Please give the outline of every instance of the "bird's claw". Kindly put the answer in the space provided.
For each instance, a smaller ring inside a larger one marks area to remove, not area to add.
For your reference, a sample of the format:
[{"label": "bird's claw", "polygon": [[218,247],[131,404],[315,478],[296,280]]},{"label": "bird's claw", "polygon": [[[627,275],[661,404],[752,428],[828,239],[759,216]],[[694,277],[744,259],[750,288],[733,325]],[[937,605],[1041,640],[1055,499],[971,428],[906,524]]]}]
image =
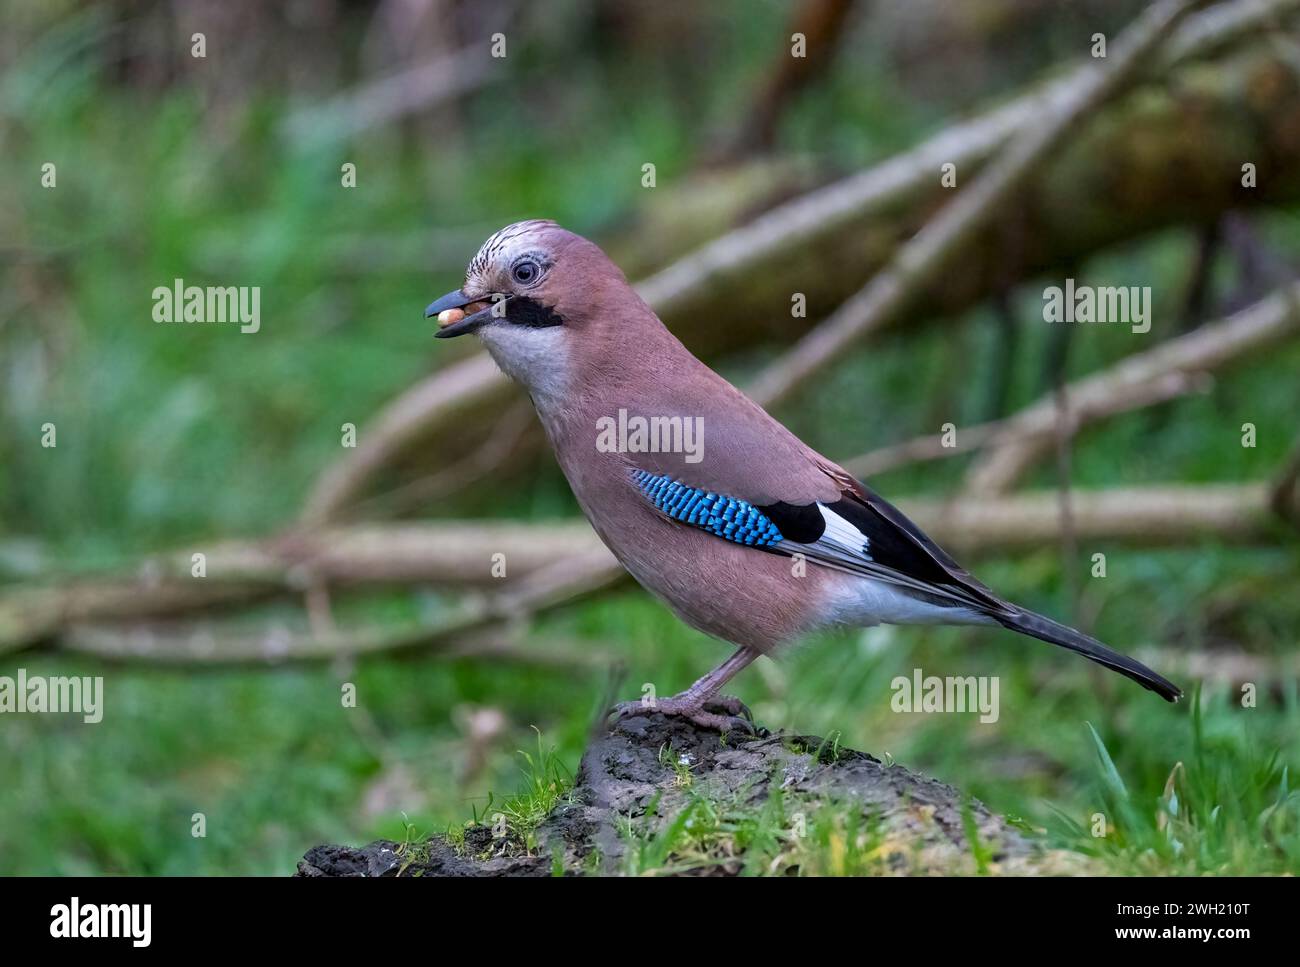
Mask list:
[{"label": "bird's claw", "polygon": [[719,711],[731,717],[742,717],[752,725],[754,724],[754,717],[752,712],[746,704],[735,696],[723,695],[716,695],[704,702],[703,709]]},{"label": "bird's claw", "polygon": [[700,727],[724,733],[736,731],[755,736],[760,734],[753,721],[752,713],[744,703],[732,696],[714,696],[702,702],[672,698],[662,699],[651,702],[633,701],[619,703],[612,707],[606,717],[606,722],[615,721],[633,715],[658,712],[665,715],[680,717]]}]

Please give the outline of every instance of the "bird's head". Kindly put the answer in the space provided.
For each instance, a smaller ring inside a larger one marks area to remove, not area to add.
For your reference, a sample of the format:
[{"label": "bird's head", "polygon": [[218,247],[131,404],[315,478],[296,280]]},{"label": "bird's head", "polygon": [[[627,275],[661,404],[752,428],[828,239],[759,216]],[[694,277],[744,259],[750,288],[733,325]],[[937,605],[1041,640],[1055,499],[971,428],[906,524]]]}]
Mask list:
[{"label": "bird's head", "polygon": [[584,359],[599,359],[615,325],[626,326],[643,306],[619,270],[596,245],[546,219],[513,223],[490,236],[468,265],[463,286],[428,305],[425,317],[438,316],[438,339],[476,332],[503,371],[536,394],[560,389]]}]

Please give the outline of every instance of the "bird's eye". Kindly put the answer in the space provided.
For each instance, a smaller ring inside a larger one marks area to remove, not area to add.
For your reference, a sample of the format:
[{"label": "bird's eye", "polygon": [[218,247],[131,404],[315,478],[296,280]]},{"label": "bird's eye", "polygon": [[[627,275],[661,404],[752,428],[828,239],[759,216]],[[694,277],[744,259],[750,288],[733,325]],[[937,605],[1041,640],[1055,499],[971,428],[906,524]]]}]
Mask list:
[{"label": "bird's eye", "polygon": [[528,285],[536,281],[540,275],[541,269],[537,262],[531,259],[522,259],[513,265],[511,272],[514,283],[522,285]]}]

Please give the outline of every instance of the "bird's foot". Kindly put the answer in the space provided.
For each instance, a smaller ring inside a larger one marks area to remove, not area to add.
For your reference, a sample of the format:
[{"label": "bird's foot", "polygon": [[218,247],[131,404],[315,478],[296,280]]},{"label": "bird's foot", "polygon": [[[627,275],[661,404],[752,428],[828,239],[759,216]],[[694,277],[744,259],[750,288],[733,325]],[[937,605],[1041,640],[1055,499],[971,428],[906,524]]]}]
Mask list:
[{"label": "bird's foot", "polygon": [[609,718],[615,720],[632,715],[654,712],[683,718],[700,727],[721,732],[741,731],[757,736],[759,732],[753,721],[752,713],[746,705],[734,696],[717,695],[704,699],[684,693],[680,695],[648,702],[642,700],[619,703],[610,710]]}]

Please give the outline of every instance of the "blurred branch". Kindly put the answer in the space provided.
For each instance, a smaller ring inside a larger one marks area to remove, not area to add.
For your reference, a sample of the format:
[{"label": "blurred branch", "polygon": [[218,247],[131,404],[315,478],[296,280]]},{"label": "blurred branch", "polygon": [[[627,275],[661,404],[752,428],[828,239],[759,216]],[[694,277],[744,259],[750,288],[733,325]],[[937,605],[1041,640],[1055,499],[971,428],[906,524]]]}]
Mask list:
[{"label": "blurred branch", "polygon": [[[1294,285],[1228,317],[1124,359],[1110,368],[1075,381],[1065,389],[1065,402],[1074,428],[1172,399],[1205,387],[1205,375],[1300,334],[1300,285]],[[962,428],[955,436],[955,446],[944,447],[942,434],[922,436],[845,461],[845,467],[857,475],[866,477],[912,463],[944,458],[986,447],[991,448],[970,471],[967,485],[969,493],[1005,492],[1051,449],[1057,413],[1054,392],[1005,419]]]},{"label": "blurred branch", "polygon": [[479,86],[491,76],[491,62],[485,45],[478,44],[368,83],[325,103],[297,110],[286,118],[282,125],[282,131],[286,138],[296,143],[344,140],[363,131],[429,108]]},{"label": "blurred branch", "polygon": [[1296,441],[1272,489],[1270,501],[1272,507],[1279,516],[1300,528],[1300,440]]},{"label": "blurred branch", "polygon": [[107,578],[103,579],[75,579],[56,584],[11,586],[0,592],[0,653],[29,646],[57,635],[71,623],[80,620],[112,620],[189,613],[209,608],[246,604],[273,593],[267,586],[242,582],[210,583],[171,581],[159,583],[149,578]]},{"label": "blurred branch", "polygon": [[[1075,424],[1093,414],[1107,415],[1125,409],[1124,400],[1149,394],[1158,398],[1161,385],[1191,380],[1195,374],[1207,372],[1283,341],[1300,332],[1300,285],[1293,285],[1218,323],[1170,340],[1146,352],[1125,359],[1110,370],[1079,381],[1070,388],[1067,402]],[[1019,436],[1010,436],[978,459],[967,474],[966,494],[979,496],[1008,491],[1052,447],[1048,433],[1055,418],[1054,403],[1045,397],[1019,415]]]},{"label": "blurred branch", "polygon": [[[187,614],[200,609],[243,604],[256,597],[299,594],[301,582],[355,587],[474,584],[495,591],[466,594],[447,616],[428,626],[391,633],[346,634],[348,651],[355,654],[431,646],[447,639],[562,606],[626,580],[627,575],[584,522],[541,524],[480,522],[331,528],[311,535],[291,534],[269,542],[229,543],[209,557],[207,578],[188,577],[188,553],[152,560],[143,569],[150,579],[88,578],[40,588],[15,587],[0,593],[0,653],[58,637],[71,626],[129,622]],[[1273,509],[1274,486],[1260,483],[1237,485],[1172,485],[1071,492],[1071,524],[1078,540],[1183,545],[1206,539],[1243,544],[1275,539],[1279,525]],[[898,502],[936,541],[957,551],[981,552],[1053,545],[1062,532],[1055,491],[973,501],[918,498]],[[289,647],[296,657],[320,657],[344,639],[328,635],[293,644],[261,634],[240,640],[232,654],[240,661],[274,660]],[[490,576],[489,557],[504,553],[511,578],[501,581]],[[201,640],[193,645],[197,655],[210,647]],[[465,564],[476,559],[484,563],[480,569]]]},{"label": "blurred branch", "polygon": [[432,427],[439,424],[483,417],[512,394],[512,387],[487,354],[481,352],[444,367],[408,389],[382,411],[373,425],[367,425],[359,436],[356,447],[326,468],[309,493],[303,514],[305,523],[320,523],[337,517],[342,508],[358,495],[374,476]]},{"label": "blurred branch", "polygon": [[1279,32],[1283,30],[1287,19],[1296,13],[1300,6],[1295,0],[1236,0],[1229,3],[1217,3],[1186,22],[1171,39],[1162,52],[1161,58],[1163,67],[1173,66],[1189,58],[1210,56],[1218,52],[1243,34],[1260,31]]},{"label": "blurred branch", "polygon": [[[1165,485],[1087,490],[1072,488],[1070,498],[1071,524],[1076,541],[1113,541],[1140,545],[1187,544],[1209,539],[1233,543],[1249,543],[1276,539],[1279,523],[1270,509],[1267,484]],[[962,552],[984,552],[1056,545],[1062,534],[1058,492],[1054,490],[972,501],[957,498],[945,500],[919,499],[898,502],[940,545]]]},{"label": "blurred branch", "polygon": [[[856,476],[865,478],[917,463],[928,462],[974,451],[994,443],[1007,444],[1046,437],[1048,431],[1038,427],[1036,416],[1047,397],[1043,397],[1033,405],[1007,418],[962,428],[954,435],[954,446],[944,446],[944,434],[923,435],[904,442],[883,447],[846,461],[843,466]],[[1184,373],[1172,373],[1155,381],[1135,386],[1105,400],[1103,406],[1085,409],[1070,401],[1070,416],[1077,425],[1099,421],[1111,416],[1168,401],[1207,387],[1206,381]],[[1072,399],[1081,383],[1067,388],[1067,396]],[[1105,376],[1116,377],[1114,370],[1107,370]]]},{"label": "blurred branch", "polygon": [[[806,250],[821,251],[840,228],[866,224],[865,220],[928,197],[938,182],[937,174],[944,163],[953,163],[960,172],[976,168],[1019,132],[1037,124],[1044,113],[1054,114],[1067,102],[1080,74],[1093,68],[1090,62],[1065,75],[972,120],[952,125],[918,146],[870,168],[780,206],[691,253],[640,284],[639,292],[663,317],[685,315],[719,291],[725,292],[763,266],[777,266]],[[1250,0],[1216,7],[1188,19],[1146,67],[1158,75],[1192,59],[1208,55],[1260,32],[1278,28],[1282,22],[1300,12],[1300,0]]]},{"label": "blurred branch", "polygon": [[[41,640],[72,624],[158,617],[232,606],[324,588],[430,585],[461,586],[493,583],[491,554],[503,553],[511,580],[522,579],[540,570],[557,571],[555,562],[580,556],[591,548],[590,529],[583,523],[553,525],[537,536],[510,522],[478,522],[396,526],[387,528],[351,527],[309,533],[293,532],[260,541],[228,541],[150,557],[124,573],[74,579],[46,585],[15,585],[0,592],[0,651]],[[204,577],[193,577],[193,553],[204,553]]]},{"label": "blurred branch", "polygon": [[[1275,53],[1253,50],[1250,59],[1198,75],[1193,96],[1159,89],[1110,108],[1077,146],[1053,159],[1023,185],[1024,259],[1011,266],[996,239],[982,240],[924,296],[915,315],[956,313],[1011,282],[1162,227],[1211,217],[1229,207],[1283,201],[1300,193],[1300,146],[1291,134],[1300,122],[1300,102]],[[920,145],[829,186],[799,196],[703,246],[641,283],[637,291],[705,359],[765,339],[789,341],[810,323],[789,317],[790,292],[806,294],[810,320],[844,302],[861,279],[876,271],[946,196],[937,173],[949,161],[967,178],[1016,132],[1035,126],[1044,111],[1054,112],[1074,83],[1073,73],[977,118],[952,125]],[[359,445],[322,473],[305,503],[304,521],[335,520],[385,467],[420,443],[443,455],[478,448],[513,391],[484,352],[441,369],[399,396],[360,434]],[[1170,42],[1177,55],[1151,58],[1157,71],[1251,36],[1300,10],[1300,0],[1262,0],[1219,7],[1187,20]],[[1252,191],[1242,191],[1232,175],[1243,157],[1266,159],[1273,175]],[[532,431],[519,448],[518,459],[538,454],[541,436]],[[1234,132],[1231,147],[1199,135],[1210,130]],[[707,319],[709,323],[683,331],[684,322]]]},{"label": "blurred branch", "polygon": [[889,265],[757,379],[750,394],[762,405],[780,404],[802,388],[816,375],[872,332],[886,325],[911,304],[918,290],[929,284],[955,256],[961,253],[985,224],[1038,165],[1071,136],[1082,119],[1136,80],[1172,28],[1204,0],[1161,0],[1150,7],[1116,39],[1106,60],[1080,67],[1057,98],[1039,105],[1039,124],[1021,130],[994,166],[984,171],[896,254]]},{"label": "blurred branch", "polygon": [[[196,609],[194,602],[165,611],[159,599],[147,600],[122,588],[115,596],[104,592],[97,598],[104,607],[99,611],[84,606],[84,587],[46,588],[44,594],[82,600],[76,620],[69,619],[73,607],[54,608],[52,619],[38,629],[11,621],[22,601],[13,591],[0,595],[0,653],[20,650],[48,640],[79,652],[110,659],[130,659],[203,665],[263,664],[437,649],[454,656],[508,654],[511,650],[500,641],[501,626],[509,627],[525,618],[580,599],[624,580],[628,576],[597,541],[593,547],[573,554],[495,594],[471,596],[435,622],[395,630],[372,628],[335,632],[297,633],[280,624],[250,632],[222,629],[219,637],[213,629],[197,626],[140,625],[142,619],[184,615]],[[544,534],[538,544],[549,544],[556,535]],[[205,580],[193,582],[207,590],[213,585]],[[384,556],[382,548],[373,548],[376,561]],[[140,605],[136,613],[129,611],[133,600]],[[400,526],[392,536],[401,541]]]},{"label": "blurred branch", "polygon": [[1300,676],[1300,655],[1261,655],[1238,650],[1191,650],[1184,648],[1164,648],[1152,646],[1139,649],[1142,659],[1155,667],[1179,669],[1181,674],[1192,680],[1206,683],[1225,683],[1236,685],[1247,682],[1258,684],[1273,684],[1288,689]]},{"label": "blurred branch", "polygon": [[409,652],[449,659],[478,658],[544,667],[575,668],[598,667],[613,660],[608,654],[574,645],[553,645],[535,637],[523,646],[498,630],[459,633],[458,628],[417,626],[391,630],[368,628],[327,633],[291,631],[282,625],[252,631],[227,629],[215,624],[168,623],[124,625],[73,625],[59,636],[58,649],[113,662],[136,662],[197,667],[224,667],[236,665],[273,666],[289,662],[322,661],[380,653],[395,655]]},{"label": "blurred branch", "polygon": [[527,400],[519,400],[506,410],[481,446],[438,472],[359,503],[356,509],[363,517],[373,506],[381,506],[392,512],[413,509],[458,491],[488,476],[496,469],[509,461],[521,439],[534,425],[533,408]]},{"label": "blurred branch", "polygon": [[828,68],[834,58],[834,50],[856,0],[804,0],[797,5],[789,24],[789,36],[796,33],[804,35],[806,46],[801,56],[792,56],[785,35],[781,39],[779,54],[774,60],[743,123],[717,161],[733,161],[753,152],[770,150],[774,145],[777,125],[783,111],[794,96]]}]

